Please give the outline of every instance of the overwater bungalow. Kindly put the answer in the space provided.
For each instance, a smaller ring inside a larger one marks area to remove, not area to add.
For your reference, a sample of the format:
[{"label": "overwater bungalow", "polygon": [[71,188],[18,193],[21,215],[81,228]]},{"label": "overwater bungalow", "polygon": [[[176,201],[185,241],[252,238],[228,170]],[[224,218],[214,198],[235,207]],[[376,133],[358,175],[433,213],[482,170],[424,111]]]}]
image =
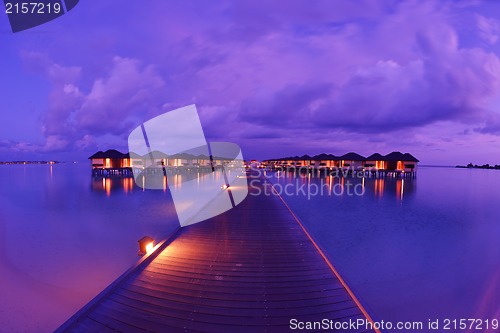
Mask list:
[{"label": "overwater bungalow", "polygon": [[281,158],[270,160],[265,160],[260,164],[265,167],[278,168],[285,168],[290,167],[294,165],[295,161],[294,157],[289,157],[285,158]]},{"label": "overwater bungalow", "polygon": [[296,157],[295,162],[295,166],[298,167],[309,167],[311,164],[312,160],[311,156],[307,155],[304,155],[300,157]]},{"label": "overwater bungalow", "polygon": [[296,166],[295,165],[295,160],[299,157],[295,156],[297,157],[292,157],[281,159],[282,165],[288,167]]},{"label": "overwater bungalow", "polygon": [[376,171],[404,172],[415,172],[417,167],[418,160],[412,155],[408,153],[404,154],[400,152],[393,152],[384,156],[378,153],[373,154],[366,158],[366,160],[364,164],[365,168],[371,168],[371,170]]},{"label": "overwater bungalow", "polygon": [[339,167],[343,168],[348,169],[348,168],[358,170],[356,169],[361,169],[363,166],[363,162],[365,161],[365,157],[353,152],[349,152],[349,153],[343,155],[337,158],[340,160]]},{"label": "overwater bungalow", "polygon": [[125,154],[113,149],[111,149],[104,152],[103,151],[99,151],[88,158],[91,160],[91,164],[93,169],[107,169],[122,168],[126,168],[131,166],[130,162],[130,158],[129,153]]},{"label": "overwater bungalow", "polygon": [[385,157],[378,153],[374,153],[366,158],[364,162],[364,166],[365,168],[369,168],[374,171],[382,170],[386,170],[387,168],[387,162],[385,159]]},{"label": "overwater bungalow", "polygon": [[166,160],[168,157],[168,155],[160,151],[155,150],[149,153],[142,155],[132,152],[129,153],[131,158],[131,166],[138,168],[142,167],[144,168],[148,167],[149,168],[153,167],[160,168],[166,165]]},{"label": "overwater bungalow", "polygon": [[315,169],[330,168],[334,168],[339,166],[339,158],[332,154],[327,154],[323,153],[323,154],[316,155],[312,157],[313,162],[314,166]]},{"label": "overwater bungalow", "polygon": [[180,170],[184,169],[201,168],[212,168],[212,165],[220,168],[231,160],[227,158],[214,156],[212,161],[209,155],[201,154],[197,155],[186,153],[181,153],[170,155],[156,150],[142,155],[134,152],[125,154],[115,150],[109,150],[105,152],[100,151],[89,157],[91,163],[93,174],[98,175],[128,175],[132,172],[132,168],[139,169],[147,169],[153,172],[156,172],[163,168]]},{"label": "overwater bungalow", "polygon": [[122,153],[113,149],[111,149],[104,152],[103,151],[99,151],[91,156],[89,158],[91,162],[92,170],[94,174],[104,174],[108,175],[113,174],[127,174],[131,172],[131,161],[129,153]]},{"label": "overwater bungalow", "polygon": [[387,170],[393,171],[406,172],[416,172],[418,160],[415,157],[408,153],[393,152],[383,157],[387,163]]},{"label": "overwater bungalow", "polygon": [[196,157],[194,155],[185,153],[178,153],[168,156],[168,157],[165,162],[166,162],[166,166],[173,167],[192,167],[194,166]]},{"label": "overwater bungalow", "polygon": [[408,153],[393,152],[384,156],[378,153],[373,154],[367,157],[352,152],[339,156],[324,153],[311,157],[308,155],[281,158],[263,161],[263,165],[272,168],[290,168],[298,170],[316,169],[315,170],[340,168],[344,170],[352,170],[361,171],[367,174],[379,176],[395,175],[399,176],[403,174],[408,177],[415,176],[419,160],[412,155]]},{"label": "overwater bungalow", "polygon": [[211,165],[211,161],[209,156],[202,154],[201,154],[197,156],[196,157],[194,164],[195,165],[201,167],[210,167]]},{"label": "overwater bungalow", "polygon": [[158,151],[153,151],[153,152],[140,155],[134,153],[130,153],[132,161],[132,165],[135,167],[156,167],[160,168],[164,167],[168,168],[189,167],[193,167],[210,166],[210,157],[206,155],[194,155],[186,153],[180,153],[171,155]]}]

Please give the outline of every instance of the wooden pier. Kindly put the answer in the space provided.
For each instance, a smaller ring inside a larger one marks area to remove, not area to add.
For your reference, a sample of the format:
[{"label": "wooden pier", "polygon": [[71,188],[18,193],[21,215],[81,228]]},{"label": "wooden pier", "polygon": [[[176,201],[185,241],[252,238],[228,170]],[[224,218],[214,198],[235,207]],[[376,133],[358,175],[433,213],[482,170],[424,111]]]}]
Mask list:
[{"label": "wooden pier", "polygon": [[[59,328],[56,332],[247,332],[291,332],[290,320],[294,318],[303,322],[319,321],[327,319],[339,322],[361,319],[371,320],[368,314],[289,208],[279,196],[265,196],[263,188],[272,186],[262,177],[259,187],[253,184],[246,199],[234,209],[206,221],[180,229],[168,240],[159,245],[156,251],[139,263],[116,281]],[[343,332],[379,332],[375,330],[339,330]],[[304,332],[322,331],[318,329]]]}]

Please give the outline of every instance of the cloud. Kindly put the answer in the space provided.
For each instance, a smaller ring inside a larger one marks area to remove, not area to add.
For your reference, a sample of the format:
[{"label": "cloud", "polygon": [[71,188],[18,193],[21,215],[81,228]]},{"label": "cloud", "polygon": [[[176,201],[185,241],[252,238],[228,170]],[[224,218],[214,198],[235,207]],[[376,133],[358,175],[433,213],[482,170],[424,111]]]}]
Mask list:
[{"label": "cloud", "polygon": [[477,49],[470,50],[456,49],[443,56],[426,57],[403,64],[399,64],[393,61],[380,61],[370,67],[361,69],[350,78],[348,82],[334,92],[335,96],[314,113],[317,125],[342,127],[354,131],[389,131],[409,127],[418,127],[439,121],[450,120],[469,123],[480,121],[489,112],[486,107],[487,103],[497,92],[500,75],[500,62],[496,56]]},{"label": "cloud", "polygon": [[[44,149],[88,149],[101,142],[124,142],[129,130],[154,115],[196,102],[208,139],[259,142],[267,140],[292,145],[298,134],[319,141],[324,133],[333,138],[355,136],[349,144],[364,137],[373,145],[391,137],[388,133],[404,133],[409,143],[419,128],[430,128],[439,123],[453,123],[461,130],[466,127],[476,134],[500,134],[498,112],[493,103],[499,96],[500,61],[493,49],[499,34],[499,20],[474,13],[479,5],[476,1],[363,1],[355,5],[350,1],[289,1],[284,4],[258,0],[209,4],[201,1],[195,4],[154,2],[149,6],[135,4],[117,9],[115,17],[107,20],[93,19],[94,25],[62,33],[60,46],[39,45],[34,52],[24,52],[25,67],[43,74],[52,87],[48,97],[48,107],[41,117],[45,139]],[[475,19],[471,36],[467,37],[460,25],[469,15]],[[124,23],[131,17],[150,18],[138,26],[129,26]],[[111,2],[105,2],[100,12],[115,5]],[[69,38],[82,44],[67,46]]]},{"label": "cloud", "polygon": [[500,34],[500,21],[493,18],[487,18],[481,15],[477,14],[476,13],[476,17],[479,36],[485,41],[490,44],[496,44],[499,38]]},{"label": "cloud", "polygon": [[264,89],[259,91],[249,99],[242,102],[239,114],[241,120],[258,124],[269,125],[274,125],[279,124],[294,127],[298,127],[302,126],[304,122],[310,122],[311,113],[317,105],[321,104],[325,98],[328,98],[331,88],[330,84],[310,83],[301,85],[294,84],[288,85],[279,90],[272,93]]},{"label": "cloud", "polygon": [[[244,53],[230,50],[230,64],[219,64],[214,66],[223,78],[228,68],[239,73],[255,72],[250,77],[260,83],[260,88],[247,80],[247,75],[240,75],[239,86],[252,87],[242,99],[238,111],[240,121],[273,127],[282,126],[292,129],[298,127],[314,129],[342,129],[355,132],[390,132],[405,128],[414,128],[442,121],[453,121],[476,124],[490,118],[494,110],[489,110],[488,102],[496,96],[499,87],[500,63],[498,56],[477,47],[470,48],[460,47],[458,34],[449,19],[450,6],[427,2],[406,1],[397,6],[395,10],[371,22],[370,31],[359,22],[295,34],[281,31],[267,37],[246,49]],[[206,73],[215,73],[207,68]]]},{"label": "cloud", "polygon": [[152,66],[143,66],[139,60],[127,58],[114,57],[112,67],[107,76],[95,80],[90,91],[85,97],[83,102],[75,117],[78,123],[78,129],[92,133],[100,132],[121,135],[127,130],[134,126],[133,119],[140,119],[151,114],[153,109],[157,109],[163,98],[158,92],[163,88],[165,84],[162,78],[157,74]]},{"label": "cloud", "polygon": [[30,67],[42,73],[52,85],[48,98],[48,109],[41,115],[42,130],[45,137],[45,143],[38,145],[17,145],[17,149],[28,150],[32,147],[41,151],[59,151],[74,148],[85,148],[95,146],[95,139],[110,134],[120,136],[126,135],[129,129],[136,126],[137,122],[159,112],[160,92],[164,87],[164,82],[151,66],[146,66],[136,59],[117,57],[112,58],[111,66],[104,76],[95,78],[88,93],[84,92],[79,86],[82,69],[78,67],[69,67],[54,63],[46,56],[33,53],[26,53],[25,59]]}]

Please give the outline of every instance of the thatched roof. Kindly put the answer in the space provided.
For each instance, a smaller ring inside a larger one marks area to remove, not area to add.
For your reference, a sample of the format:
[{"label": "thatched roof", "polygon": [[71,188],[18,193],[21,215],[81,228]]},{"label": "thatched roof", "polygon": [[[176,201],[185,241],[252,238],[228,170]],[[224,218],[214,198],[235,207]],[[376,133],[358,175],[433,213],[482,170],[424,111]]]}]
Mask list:
[{"label": "thatched roof", "polygon": [[358,154],[353,152],[349,152],[349,153],[343,155],[337,158],[340,160],[355,161],[364,161],[365,159],[366,158]]},{"label": "thatched roof", "polygon": [[114,149],[111,149],[104,152],[100,151],[99,151],[88,158],[91,159],[98,159],[105,158],[116,159],[129,158],[129,154],[127,153],[125,154],[118,151]]},{"label": "thatched roof", "polygon": [[323,154],[316,155],[312,157],[312,160],[318,160],[316,161],[327,160],[336,160],[338,159],[335,155],[331,154],[321,153]]},{"label": "thatched roof", "polygon": [[367,161],[379,161],[384,159],[384,156],[378,153],[375,153],[367,157],[366,158]]},{"label": "thatched roof", "polygon": [[405,153],[404,155],[404,159],[403,159],[404,161],[419,162],[419,160],[409,153]]},{"label": "thatched roof", "polygon": [[324,153],[311,157],[308,155],[289,157],[280,158],[276,159],[269,159],[265,161],[303,160],[313,160],[317,161],[328,160],[335,160],[358,161],[398,161],[415,162],[419,162],[419,160],[409,153],[393,152],[388,154],[384,156],[379,153],[375,153],[365,158],[363,156],[353,152],[349,152],[341,156],[336,156],[332,154],[328,154]]}]

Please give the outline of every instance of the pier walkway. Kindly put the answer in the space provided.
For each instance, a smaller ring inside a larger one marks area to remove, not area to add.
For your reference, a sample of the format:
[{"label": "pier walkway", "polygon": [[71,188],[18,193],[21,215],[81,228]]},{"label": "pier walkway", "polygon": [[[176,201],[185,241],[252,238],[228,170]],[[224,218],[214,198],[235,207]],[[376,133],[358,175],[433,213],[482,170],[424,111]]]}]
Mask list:
[{"label": "pier walkway", "polygon": [[[271,186],[263,177],[258,186],[254,184],[249,189],[249,196],[234,209],[206,221],[180,229],[171,239],[166,241],[151,255],[110,286],[59,328],[56,332],[235,332],[292,332],[289,321],[294,318],[303,322],[319,321],[326,319],[342,322],[360,319],[371,319],[293,214],[279,196],[265,196],[262,188]],[[368,330],[338,330],[342,332],[375,332]],[[309,332],[322,330],[303,330]]]}]

